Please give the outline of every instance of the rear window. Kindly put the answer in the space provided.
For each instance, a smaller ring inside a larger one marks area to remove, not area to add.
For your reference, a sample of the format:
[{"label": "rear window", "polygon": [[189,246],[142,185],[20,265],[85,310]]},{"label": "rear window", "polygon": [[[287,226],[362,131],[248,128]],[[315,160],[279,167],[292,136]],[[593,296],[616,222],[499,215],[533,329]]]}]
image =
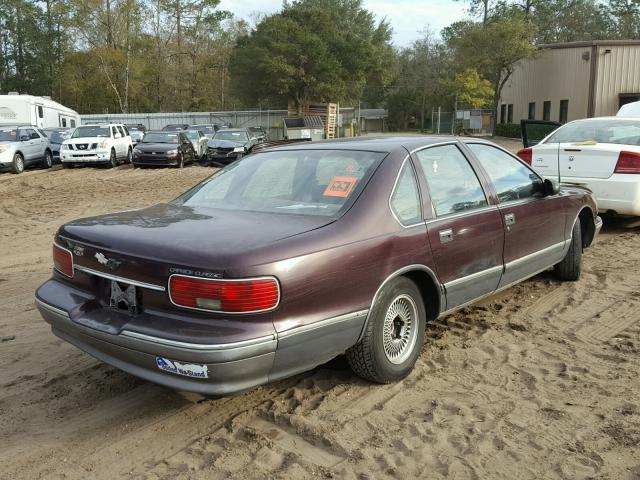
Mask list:
[{"label": "rear window", "polygon": [[151,132],[146,134],[143,139],[141,143],[170,143],[175,144],[179,143],[179,133],[159,133],[161,132],[155,133]]},{"label": "rear window", "polygon": [[298,150],[294,151],[264,152],[249,156],[242,160],[229,165],[175,201],[186,206],[216,208],[220,209],[305,215],[338,216],[350,206],[386,154],[376,152],[327,150]]},{"label": "rear window", "polygon": [[558,129],[545,143],[604,143],[640,146],[640,121],[628,120],[607,119],[605,120],[589,120],[572,122]]},{"label": "rear window", "polygon": [[109,127],[91,126],[80,126],[73,131],[72,138],[100,137],[110,137],[110,132]]}]

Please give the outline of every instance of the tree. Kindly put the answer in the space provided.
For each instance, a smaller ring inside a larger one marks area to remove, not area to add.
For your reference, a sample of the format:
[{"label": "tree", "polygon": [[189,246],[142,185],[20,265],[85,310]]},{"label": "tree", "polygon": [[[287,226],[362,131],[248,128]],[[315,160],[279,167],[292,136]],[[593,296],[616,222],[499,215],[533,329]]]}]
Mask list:
[{"label": "tree", "polygon": [[453,83],[453,88],[459,105],[466,106],[473,108],[481,108],[489,105],[494,94],[494,90],[490,82],[481,76],[475,68],[468,68],[456,76]]},{"label": "tree", "polygon": [[388,24],[384,21],[376,23],[373,14],[363,8],[361,0],[300,0],[285,4],[282,12],[264,18],[250,34],[240,40],[232,55],[230,67],[235,93],[247,103],[254,104],[266,101],[277,102],[282,105],[290,99],[298,107],[310,101],[339,102],[356,102],[361,98],[367,79],[384,68],[384,61],[390,51],[389,43],[391,34]]},{"label": "tree", "polygon": [[612,30],[612,36],[622,39],[640,39],[640,0],[609,0],[607,10],[615,26]]},{"label": "tree", "polygon": [[495,119],[497,116],[497,111],[502,89],[512,73],[517,62],[535,55],[536,49],[533,43],[534,35],[534,28],[528,19],[522,14],[512,14],[505,17],[494,17],[485,25],[473,22],[460,22],[447,29],[444,34],[449,47],[454,52],[456,63],[464,68],[470,67],[476,68],[480,75],[489,80],[494,91],[491,104]]}]

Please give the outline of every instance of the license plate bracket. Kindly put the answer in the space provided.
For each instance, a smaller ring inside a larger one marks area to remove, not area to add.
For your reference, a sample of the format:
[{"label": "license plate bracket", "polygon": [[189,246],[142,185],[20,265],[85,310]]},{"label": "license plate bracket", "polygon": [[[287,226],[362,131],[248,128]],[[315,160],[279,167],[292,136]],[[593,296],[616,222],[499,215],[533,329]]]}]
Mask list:
[{"label": "license plate bracket", "polygon": [[138,307],[137,291],[136,286],[112,280],[110,290],[110,299],[109,303],[111,308],[126,311],[131,314],[135,314],[139,312]]}]

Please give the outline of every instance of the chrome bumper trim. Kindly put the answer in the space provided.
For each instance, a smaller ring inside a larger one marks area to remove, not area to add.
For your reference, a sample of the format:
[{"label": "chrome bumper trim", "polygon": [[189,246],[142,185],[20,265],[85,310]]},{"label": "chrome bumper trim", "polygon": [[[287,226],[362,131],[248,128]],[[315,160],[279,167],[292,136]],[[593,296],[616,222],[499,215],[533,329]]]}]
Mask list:
[{"label": "chrome bumper trim", "polygon": [[203,344],[183,342],[143,334],[127,330],[123,330],[120,335],[163,345],[187,349],[196,350],[219,351],[229,350],[266,344],[276,341],[276,335],[274,334],[244,341],[221,344]]}]

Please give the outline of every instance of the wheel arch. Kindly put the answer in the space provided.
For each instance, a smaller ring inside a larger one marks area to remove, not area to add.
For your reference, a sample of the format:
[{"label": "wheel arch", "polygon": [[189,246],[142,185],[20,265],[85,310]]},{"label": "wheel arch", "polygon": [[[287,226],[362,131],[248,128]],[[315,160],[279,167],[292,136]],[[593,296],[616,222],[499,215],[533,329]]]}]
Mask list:
[{"label": "wheel arch", "polygon": [[[575,226],[576,221],[579,219],[580,221],[582,241],[582,249],[589,247],[593,241],[595,234],[595,219],[593,210],[588,206],[584,206],[580,211],[576,217],[573,224]],[[572,230],[573,233],[573,227]]]},{"label": "wheel arch", "polygon": [[427,320],[433,320],[438,317],[445,302],[444,293],[442,286],[433,270],[424,265],[418,264],[414,264],[398,269],[384,279],[376,291],[372,299],[368,313],[357,341],[361,340],[367,327],[375,302],[380,295],[384,287],[393,279],[402,276],[406,277],[413,281],[421,293],[425,307],[427,316]]}]

